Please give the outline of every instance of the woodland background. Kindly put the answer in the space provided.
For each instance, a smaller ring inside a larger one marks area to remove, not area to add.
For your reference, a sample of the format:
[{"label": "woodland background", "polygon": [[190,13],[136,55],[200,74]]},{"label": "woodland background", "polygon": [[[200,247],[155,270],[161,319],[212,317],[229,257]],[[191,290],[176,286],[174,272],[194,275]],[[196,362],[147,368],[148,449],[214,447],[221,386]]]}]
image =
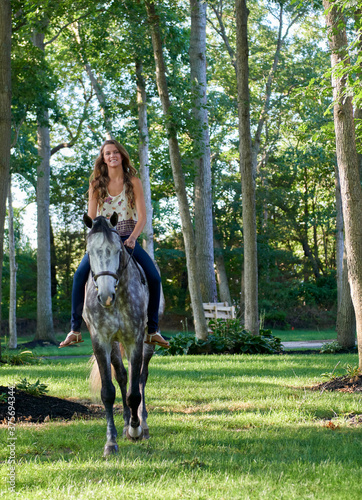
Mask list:
[{"label": "woodland background", "polygon": [[[168,0],[155,3],[166,66],[166,75],[172,110],[165,116],[157,88],[155,63],[151,37],[149,1],[56,1],[11,1],[12,13],[12,137],[11,171],[12,185],[27,193],[27,203],[33,203],[40,194],[44,163],[41,129],[48,129],[49,171],[49,236],[40,231],[40,239],[50,238],[51,322],[63,326],[69,322],[73,274],[85,251],[85,231],[81,217],[87,209],[88,180],[99,148],[107,136],[112,136],[127,147],[136,169],[140,169],[142,146],[147,143],[149,178],[153,212],[154,254],[161,271],[166,304],[166,321],[181,330],[180,321],[192,316],[188,283],[189,279],[181,221],[169,151],[167,121],[171,112],[178,139],[189,209],[195,227],[195,196],[200,177],[195,161],[200,155],[200,126],[195,113],[195,87],[190,76],[191,58],[197,58],[190,49],[190,2]],[[251,0],[247,2],[251,139],[256,156],[255,185],[258,273],[258,310],[265,326],[273,328],[324,327],[334,325],[337,317],[337,296],[338,246],[343,236],[334,131],[330,52],[322,2]],[[212,193],[213,242],[218,300],[227,300],[236,306],[241,317],[244,310],[244,250],[243,201],[240,177],[237,82],[235,70],[237,32],[234,0],[206,1],[206,59],[207,103],[198,106],[208,113],[209,152]],[[2,280],[2,317],[5,328],[10,304],[10,249],[13,240],[17,267],[16,316],[23,321],[36,320],[42,294],[37,286],[37,249],[32,247],[26,235],[24,209],[14,209],[14,241],[8,221],[5,228]],[[359,109],[361,45],[361,2],[343,2],[351,63],[346,77],[349,91]],[[142,102],[147,105],[147,127],[142,129],[140,110]],[[356,120],[357,146],[361,154],[362,129]],[[38,215],[38,226],[47,226]]]}]

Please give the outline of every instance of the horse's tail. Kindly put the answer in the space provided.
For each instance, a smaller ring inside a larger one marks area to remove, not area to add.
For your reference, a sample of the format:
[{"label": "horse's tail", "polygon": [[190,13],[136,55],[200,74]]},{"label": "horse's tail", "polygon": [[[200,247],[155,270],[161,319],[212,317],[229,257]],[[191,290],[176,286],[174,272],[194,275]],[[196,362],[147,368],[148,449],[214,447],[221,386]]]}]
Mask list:
[{"label": "horse's tail", "polygon": [[[90,367],[90,373],[89,377],[90,389],[92,399],[96,401],[100,401],[101,381],[100,373],[99,371],[98,364],[94,355],[93,354],[89,361]],[[119,344],[120,349],[122,357],[123,358],[125,354],[122,344]],[[112,379],[116,378],[115,377],[115,371],[113,365],[111,365],[112,375]]]}]

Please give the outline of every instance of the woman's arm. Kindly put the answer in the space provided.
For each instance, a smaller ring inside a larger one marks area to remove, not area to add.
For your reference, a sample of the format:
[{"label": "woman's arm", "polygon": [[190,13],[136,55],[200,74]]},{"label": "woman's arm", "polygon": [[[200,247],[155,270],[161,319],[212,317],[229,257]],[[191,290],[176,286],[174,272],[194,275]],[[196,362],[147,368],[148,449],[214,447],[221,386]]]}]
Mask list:
[{"label": "woman's arm", "polygon": [[90,182],[89,191],[88,210],[88,216],[92,218],[93,219],[95,219],[97,215],[98,199],[96,195],[93,191],[93,187],[91,183]]},{"label": "woman's arm", "polygon": [[130,248],[134,248],[137,239],[141,233],[145,225],[147,220],[146,209],[143,191],[141,180],[135,177],[132,180],[134,195],[136,210],[137,210],[138,220],[135,227],[129,238],[123,243]]}]

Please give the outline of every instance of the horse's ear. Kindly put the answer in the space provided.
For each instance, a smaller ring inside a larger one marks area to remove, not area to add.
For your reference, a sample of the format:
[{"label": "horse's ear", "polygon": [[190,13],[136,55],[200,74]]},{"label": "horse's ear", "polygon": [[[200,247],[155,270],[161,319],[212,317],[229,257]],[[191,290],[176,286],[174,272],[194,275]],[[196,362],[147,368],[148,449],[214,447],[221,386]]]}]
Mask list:
[{"label": "horse's ear", "polygon": [[93,225],[93,221],[92,218],[85,213],[83,216],[83,220],[86,226],[91,229]]},{"label": "horse's ear", "polygon": [[112,225],[114,228],[117,224],[118,220],[118,214],[115,212],[114,211],[110,219],[111,226]]}]

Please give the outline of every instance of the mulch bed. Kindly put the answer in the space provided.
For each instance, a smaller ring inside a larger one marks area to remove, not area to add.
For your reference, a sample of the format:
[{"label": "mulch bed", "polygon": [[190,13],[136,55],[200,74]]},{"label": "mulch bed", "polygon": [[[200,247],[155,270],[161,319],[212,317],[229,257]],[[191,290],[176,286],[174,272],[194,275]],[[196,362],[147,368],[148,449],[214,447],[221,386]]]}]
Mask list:
[{"label": "mulch bed", "polygon": [[[93,404],[88,402],[80,403],[55,397],[45,395],[38,397],[17,389],[14,390],[15,404],[15,417],[17,422],[30,422],[39,423],[53,419],[69,420],[80,417],[84,418],[99,417],[106,415],[102,405]],[[0,423],[7,423],[10,418],[7,414],[9,406],[7,402],[0,402]],[[4,393],[8,394],[8,388],[0,385],[0,394]]]},{"label": "mulch bed", "polygon": [[362,375],[360,375],[355,377],[351,378],[347,376],[336,377],[326,382],[318,384],[312,387],[312,390],[329,391],[348,392],[346,393],[362,392]]}]

